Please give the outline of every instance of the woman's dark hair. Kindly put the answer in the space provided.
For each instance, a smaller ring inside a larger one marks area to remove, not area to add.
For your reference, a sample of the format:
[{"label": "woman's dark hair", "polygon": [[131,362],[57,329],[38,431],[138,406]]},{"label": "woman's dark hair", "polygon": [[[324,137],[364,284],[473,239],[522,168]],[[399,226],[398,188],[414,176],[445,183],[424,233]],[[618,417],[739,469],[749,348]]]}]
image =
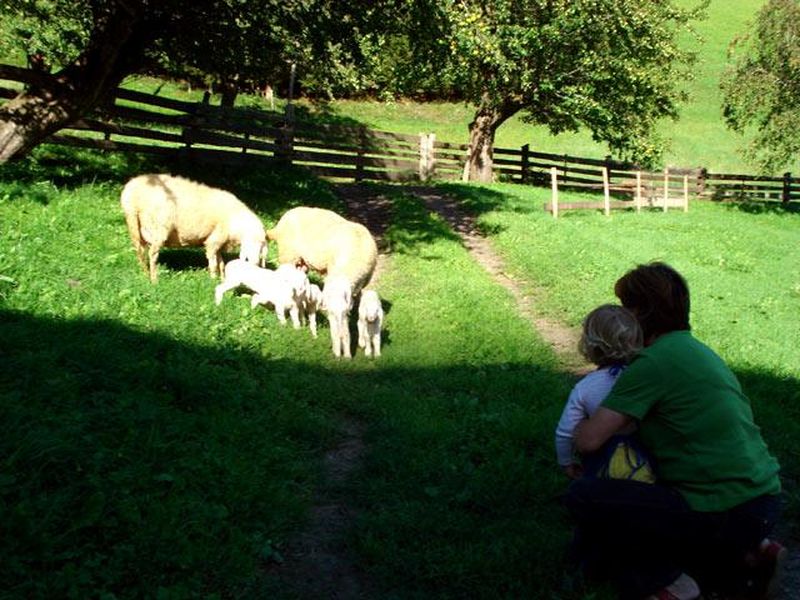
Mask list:
[{"label": "woman's dark hair", "polygon": [[627,273],[616,282],[614,291],[624,307],[632,311],[639,321],[646,341],[668,332],[680,330],[689,330],[690,297],[687,283],[679,273],[665,263],[655,262],[644,265],[640,265]]}]

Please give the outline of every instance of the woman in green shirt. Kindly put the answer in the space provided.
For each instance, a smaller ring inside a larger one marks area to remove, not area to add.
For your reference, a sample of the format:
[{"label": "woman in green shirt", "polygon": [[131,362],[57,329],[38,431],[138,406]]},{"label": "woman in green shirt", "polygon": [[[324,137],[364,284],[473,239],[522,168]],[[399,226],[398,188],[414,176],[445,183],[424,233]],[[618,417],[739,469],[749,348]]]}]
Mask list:
[{"label": "woman in green shirt", "polygon": [[576,449],[582,453],[596,452],[619,430],[636,422],[640,438],[655,460],[658,484],[604,479],[583,479],[572,483],[564,502],[576,518],[586,557],[603,556],[602,566],[619,584],[623,599],[690,600],[700,597],[700,587],[744,592],[751,598],[765,598],[785,549],[768,538],[779,513],[779,464],[769,452],[736,377],[718,355],[691,335],[689,321],[689,291],[683,276],[664,263],[650,263],[629,271],[615,284],[615,292],[624,306],[635,314],[644,331],[645,347],[627,368],[593,417],[582,422],[575,433]]}]

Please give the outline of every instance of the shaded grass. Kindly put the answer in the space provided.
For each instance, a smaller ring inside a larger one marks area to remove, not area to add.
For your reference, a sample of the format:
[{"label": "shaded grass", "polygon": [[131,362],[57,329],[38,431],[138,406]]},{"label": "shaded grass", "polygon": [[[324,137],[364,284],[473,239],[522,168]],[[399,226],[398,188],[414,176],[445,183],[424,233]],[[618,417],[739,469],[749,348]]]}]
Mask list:
[{"label": "shaded grass", "polygon": [[570,528],[555,499],[563,484],[552,457],[551,430],[571,380],[561,374],[550,350],[513,311],[513,300],[474,264],[449,229],[408,198],[398,197],[389,238],[395,257],[379,288],[388,310],[385,352],[381,361],[336,361],[331,355],[324,323],[319,338],[278,325],[273,313],[250,310],[247,299],[230,295],[216,308],[201,251],[165,251],[158,285],[153,287],[135,262],[117,200],[125,179],[141,169],[178,171],[230,189],[251,203],[267,224],[295,203],[339,207],[328,185],[297,171],[241,172],[134,161],[49,149],[0,171],[0,317],[4,334],[0,340],[0,519],[8,526],[0,544],[1,597],[129,598],[278,597],[284,592],[265,563],[277,567],[288,540],[305,526],[325,451],[335,443],[343,416],[363,421],[369,450],[365,466],[345,490],[362,511],[352,541],[379,597],[488,597],[499,594],[530,594],[544,584],[566,598],[583,598],[581,584],[562,577],[561,552]]},{"label": "shaded grass", "polygon": [[[561,560],[571,526],[557,499],[565,483],[555,464],[551,435],[573,378],[563,373],[550,349],[515,311],[513,299],[474,263],[453,232],[397,185],[384,188],[393,200],[393,220],[386,236],[393,257],[378,286],[387,310],[384,356],[379,360],[336,361],[331,355],[324,322],[319,337],[279,326],[272,312],[250,310],[248,299],[229,294],[217,308],[201,251],[165,251],[158,286],[151,285],[134,260],[117,200],[125,179],[143,170],[177,171],[235,191],[270,224],[288,207],[303,203],[342,209],[328,185],[297,170],[242,172],[50,149],[0,171],[0,323],[0,518],[10,534],[0,538],[1,597],[215,597],[262,598],[290,597],[275,574],[288,541],[305,527],[315,488],[322,483],[322,455],[336,442],[343,417],[364,423],[367,452],[363,469],[339,490],[358,508],[358,521],[349,538],[375,598],[553,597],[565,600],[611,597],[607,589],[587,588]],[[613,280],[636,263],[658,258],[674,263],[690,280],[695,331],[733,365],[754,402],[760,425],[791,479],[800,473],[793,442],[798,437],[798,363],[793,348],[800,280],[796,250],[797,213],[775,211],[749,212],[711,204],[692,205],[690,213],[567,213],[557,221],[541,210],[547,192],[523,187],[446,185],[475,213],[519,280],[537,283],[542,312],[576,326],[587,310],[610,299]],[[789,517],[797,519],[797,490],[790,490]]]}]

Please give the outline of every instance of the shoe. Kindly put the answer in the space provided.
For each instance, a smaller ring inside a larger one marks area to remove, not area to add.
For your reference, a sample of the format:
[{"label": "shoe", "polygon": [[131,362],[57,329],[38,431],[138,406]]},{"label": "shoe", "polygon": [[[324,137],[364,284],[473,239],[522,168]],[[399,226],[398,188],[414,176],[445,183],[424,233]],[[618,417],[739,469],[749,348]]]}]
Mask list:
[{"label": "shoe", "polygon": [[672,583],[652,595],[648,596],[646,600],[696,600],[700,598],[701,594],[699,587],[695,580],[685,573],[681,573]]},{"label": "shoe", "polygon": [[788,556],[788,550],[777,541],[765,539],[761,544],[755,556],[755,563],[750,569],[750,573],[746,585],[747,589],[745,597],[749,600],[769,600],[777,597],[783,564]]}]

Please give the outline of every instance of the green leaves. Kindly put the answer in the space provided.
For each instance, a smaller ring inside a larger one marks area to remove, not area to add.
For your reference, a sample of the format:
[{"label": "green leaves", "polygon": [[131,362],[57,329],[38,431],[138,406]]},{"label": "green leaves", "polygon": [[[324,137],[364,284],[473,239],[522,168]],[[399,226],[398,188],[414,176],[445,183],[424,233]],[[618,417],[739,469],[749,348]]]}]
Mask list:
[{"label": "green leaves", "polygon": [[750,143],[744,150],[745,157],[757,164],[765,173],[773,172],[796,163],[800,153],[800,140],[796,133],[800,127],[800,3],[796,0],[771,0],[763,6],[749,35],[735,40],[731,47],[728,69],[721,83],[724,99],[723,109],[726,122],[730,128],[749,137]]}]

